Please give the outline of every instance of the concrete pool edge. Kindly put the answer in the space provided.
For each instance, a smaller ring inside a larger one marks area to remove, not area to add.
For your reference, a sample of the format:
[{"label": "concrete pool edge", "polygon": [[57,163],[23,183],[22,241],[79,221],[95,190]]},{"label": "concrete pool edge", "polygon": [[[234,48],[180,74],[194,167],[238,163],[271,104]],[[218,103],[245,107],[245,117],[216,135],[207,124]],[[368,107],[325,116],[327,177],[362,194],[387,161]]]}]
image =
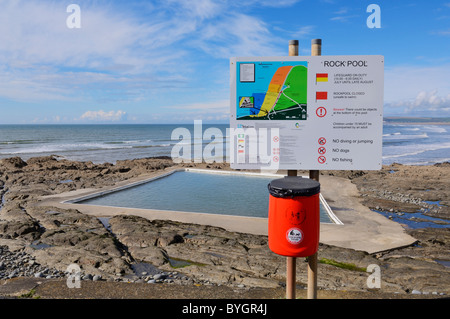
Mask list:
[{"label": "concrete pool edge", "polygon": [[[228,175],[245,176],[281,178],[284,176],[279,174],[261,173],[247,172],[225,171],[202,169],[182,168],[184,169],[174,169],[153,177],[106,190],[101,191],[84,196],[68,200],[61,202],[64,204],[75,204],[90,205],[82,202],[91,199],[138,186],[169,176],[177,172],[193,172],[220,175]],[[343,224],[334,213],[326,201],[322,194],[319,195],[320,202],[327,214],[328,218],[332,224],[341,225]],[[103,207],[114,207],[123,209],[133,207],[128,207],[101,205],[93,205],[91,206]],[[174,212],[170,210],[156,209],[149,209],[150,210],[156,210],[162,212]],[[178,212],[195,214],[200,212],[180,211],[178,209]],[[231,216],[237,216],[235,215],[220,214],[220,215]],[[321,222],[321,224],[328,223],[326,222]],[[257,219],[262,217],[253,217]],[[252,217],[250,216],[241,216],[244,217]],[[308,177],[302,176],[303,178]]]},{"label": "concrete pool edge", "polygon": [[[321,223],[320,236],[321,243],[373,253],[410,245],[416,241],[413,237],[407,235],[401,225],[373,212],[361,204],[359,194],[355,186],[349,179],[324,175],[320,177],[321,191],[331,206],[336,216],[344,224]],[[151,220],[156,219],[215,226],[231,231],[262,235],[267,235],[267,219],[263,218],[169,211],[128,208],[118,208],[106,206],[98,206],[72,203],[81,198],[97,196],[101,193],[107,193],[149,182],[149,180],[163,177],[178,171],[186,170],[186,168],[171,168],[171,169],[144,175],[134,179],[117,183],[115,186],[98,189],[86,189],[42,197],[39,206],[52,206],[64,209],[75,209],[83,213],[98,217],[109,217],[122,214],[140,216]],[[248,172],[221,171],[222,173],[231,174],[239,173],[256,174]],[[285,175],[274,175],[274,177],[282,177]],[[212,173],[213,170],[202,170]]]}]

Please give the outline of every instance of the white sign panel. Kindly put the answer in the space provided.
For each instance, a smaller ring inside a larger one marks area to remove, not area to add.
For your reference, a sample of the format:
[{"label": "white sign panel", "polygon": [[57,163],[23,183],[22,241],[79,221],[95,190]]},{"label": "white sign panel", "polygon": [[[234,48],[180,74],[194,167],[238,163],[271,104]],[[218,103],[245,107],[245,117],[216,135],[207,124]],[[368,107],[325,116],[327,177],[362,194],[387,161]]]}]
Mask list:
[{"label": "white sign panel", "polygon": [[333,170],[373,170],[381,168],[382,156],[383,93],[384,79],[384,56],[297,56],[293,57],[265,57],[231,58],[230,115],[231,138],[230,149],[231,168],[256,169],[267,167],[282,169]]}]

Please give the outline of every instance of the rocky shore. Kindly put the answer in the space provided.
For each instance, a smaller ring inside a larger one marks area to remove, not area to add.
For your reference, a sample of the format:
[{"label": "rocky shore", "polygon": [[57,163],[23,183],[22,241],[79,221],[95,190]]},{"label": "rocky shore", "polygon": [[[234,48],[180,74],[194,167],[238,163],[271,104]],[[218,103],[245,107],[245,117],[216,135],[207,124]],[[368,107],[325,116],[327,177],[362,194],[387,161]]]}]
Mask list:
[{"label": "rocky shore", "polygon": [[[266,236],[230,232],[218,227],[145,219],[141,217],[123,215],[101,219],[83,214],[77,210],[39,206],[40,197],[88,188],[106,186],[177,165],[166,157],[119,161],[115,164],[95,164],[88,162],[74,162],[51,156],[30,159],[26,162],[19,158],[0,159],[0,284],[24,277],[51,279],[66,279],[68,265],[75,264],[81,268],[81,279],[87,281],[174,285],[186,287],[233,287],[243,289],[257,288],[278,289],[285,283],[285,258],[274,254],[268,248]],[[411,227],[413,223],[431,217],[434,226],[444,226],[450,224],[450,163],[444,163],[431,166],[407,166],[396,164],[384,167],[379,171],[322,171],[320,173],[348,178],[358,186],[363,204],[410,227],[405,230],[418,241],[414,245],[373,254],[321,244],[319,248],[319,261],[318,288],[325,291],[352,291],[364,293],[370,298],[372,289],[367,287],[367,265],[375,264],[381,267],[381,291],[405,296],[418,294],[439,297],[450,295],[449,241],[450,231],[448,227]],[[297,284],[300,289],[306,286],[307,279],[306,268],[300,264],[297,268]],[[226,164],[204,164],[195,164],[203,168],[230,169]]]}]

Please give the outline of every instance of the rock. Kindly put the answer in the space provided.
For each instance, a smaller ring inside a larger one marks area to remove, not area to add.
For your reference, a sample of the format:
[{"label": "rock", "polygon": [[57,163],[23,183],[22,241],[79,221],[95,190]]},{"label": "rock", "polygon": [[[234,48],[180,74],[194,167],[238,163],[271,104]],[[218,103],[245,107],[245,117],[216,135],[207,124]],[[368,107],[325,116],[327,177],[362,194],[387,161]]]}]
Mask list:
[{"label": "rock", "polygon": [[[16,275],[61,277],[69,264],[76,263],[85,274],[111,281],[126,278],[133,274],[132,263],[147,262],[164,272],[163,277],[156,279],[142,273],[135,281],[144,280],[149,283],[168,282],[190,284],[207,284],[250,287],[277,287],[286,280],[285,258],[274,254],[267,248],[267,237],[226,231],[222,228],[167,221],[150,220],[134,216],[117,216],[110,219],[112,235],[96,218],[85,215],[76,210],[66,210],[55,207],[41,207],[36,205],[42,195],[51,195],[69,191],[115,185],[116,183],[174,165],[170,158],[160,158],[119,161],[115,164],[98,164],[59,160],[54,156],[29,159],[26,163],[17,158],[0,161],[0,196],[3,200],[0,212],[0,243],[7,243],[13,252],[0,246],[1,278]],[[338,290],[360,290],[365,288],[368,274],[363,271],[340,268],[334,264],[351,264],[362,269],[371,264],[378,264],[382,270],[382,285],[384,290],[391,291],[435,291],[440,295],[450,292],[450,274],[448,268],[433,260],[448,260],[449,229],[445,228],[428,230],[404,230],[419,240],[416,245],[370,255],[362,252],[320,244],[318,255],[320,259],[318,285],[321,289]],[[450,178],[450,165],[423,166],[392,165],[377,171],[322,171],[320,173],[349,178],[356,185],[362,194],[361,200],[368,206],[384,211],[392,210],[391,216],[398,212],[418,212],[449,218],[450,192],[448,185]],[[298,266],[297,271],[298,285],[304,285],[307,280],[306,267]],[[207,164],[214,169],[230,169],[226,164]],[[195,166],[203,168],[207,165],[187,163],[179,167]],[[440,205],[430,205],[423,201],[439,201]],[[179,274],[176,278],[173,267],[176,263]]]},{"label": "rock", "polygon": [[19,169],[24,167],[28,164],[19,157],[11,157],[13,158],[8,158],[0,160],[0,166],[3,166],[8,169],[14,169],[19,168]]},{"label": "rock", "polygon": [[83,280],[92,280],[93,278],[93,276],[91,274],[87,274],[83,276],[82,279]]},{"label": "rock", "polygon": [[159,280],[167,278],[166,277],[166,275],[164,274],[157,274],[153,276],[154,281],[155,280]]},{"label": "rock", "polygon": [[418,290],[414,290],[416,289],[412,290],[411,294],[418,295],[422,293]]},{"label": "rock", "polygon": [[0,221],[0,238],[10,239],[23,238],[28,241],[32,241],[39,237],[40,231],[40,227],[38,223],[34,221],[22,221],[12,220],[10,221]]}]

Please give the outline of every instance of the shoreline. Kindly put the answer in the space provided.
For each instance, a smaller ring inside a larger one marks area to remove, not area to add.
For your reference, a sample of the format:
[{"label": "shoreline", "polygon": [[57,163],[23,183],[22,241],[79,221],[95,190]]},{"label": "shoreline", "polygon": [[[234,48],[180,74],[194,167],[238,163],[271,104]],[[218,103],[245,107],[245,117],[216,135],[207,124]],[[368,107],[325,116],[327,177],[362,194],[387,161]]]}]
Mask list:
[{"label": "shoreline", "polygon": [[392,121],[383,122],[386,124],[405,125],[450,125],[450,122],[410,122]]},{"label": "shoreline", "polygon": [[383,118],[383,123],[394,124],[418,124],[423,125],[421,124],[438,125],[450,125],[450,118],[446,117],[441,118],[431,117],[417,117],[397,116],[387,116]]},{"label": "shoreline", "polygon": [[[267,249],[267,236],[232,232],[219,227],[169,221],[153,221],[135,216],[117,216],[109,219],[109,230],[95,217],[84,214],[74,208],[40,207],[42,196],[54,196],[70,191],[97,189],[101,186],[111,187],[145,175],[154,174],[174,166],[170,158],[154,158],[120,161],[114,165],[57,160],[52,157],[40,157],[24,161],[19,158],[0,159],[0,193],[3,204],[0,210],[0,246],[7,245],[11,252],[24,254],[33,265],[62,272],[73,262],[78,263],[86,274],[101,276],[101,283],[114,283],[132,280],[150,281],[149,276],[137,277],[130,269],[131,264],[141,262],[153,265],[165,273],[177,272],[188,278],[184,290],[197,284],[218,289],[221,285],[249,290],[258,287],[273,292],[284,282],[285,270],[278,265],[285,262]],[[416,244],[391,249],[387,251],[368,254],[361,251],[321,243],[319,250],[320,266],[319,289],[332,292],[354,291],[361,298],[376,298],[365,285],[368,274],[324,264],[325,260],[332,260],[361,267],[374,263],[383,267],[382,292],[403,298],[416,297],[416,294],[430,292],[425,296],[437,298],[450,293],[450,270],[436,261],[448,261],[449,228],[405,229],[408,234],[416,239]],[[428,210],[423,212],[450,222],[449,208],[450,198],[448,187],[450,163],[427,166],[408,166],[396,164],[385,166],[379,171],[320,171],[324,181],[328,178],[341,178],[351,182],[360,195],[352,195],[366,207],[373,209],[377,207],[394,215],[407,211]],[[181,166],[223,170],[230,168],[225,164],[202,164],[184,164]],[[297,283],[300,287],[306,283],[305,269],[297,269]],[[339,208],[339,191],[334,202],[329,202],[342,217],[349,212]],[[6,280],[6,286],[18,278],[10,273],[0,280]],[[175,270],[171,264],[182,261],[189,264]],[[165,279],[181,285],[182,279],[170,279],[168,274]],[[379,214],[369,211],[364,214]],[[161,281],[163,285],[172,283]]]},{"label": "shoreline", "polygon": [[[0,131],[5,136],[0,139],[1,148],[0,159],[20,156],[25,160],[35,157],[61,155],[65,159],[76,161],[91,161],[99,164],[109,162],[114,164],[119,160],[165,155],[170,156],[172,149],[179,142],[171,139],[171,132],[179,127],[187,128],[193,134],[193,123],[184,124],[142,124],[138,125],[90,124],[92,128],[77,129],[75,125],[44,125],[36,131],[25,125],[12,129],[1,127]],[[443,161],[448,160],[446,153],[448,146],[447,140],[450,118],[424,118],[386,117],[383,123],[383,155],[381,163],[389,166],[394,160],[413,165],[432,165],[438,160]],[[217,124],[223,135],[222,144],[224,157],[219,160],[227,160],[229,142],[226,133],[227,123]],[[203,124],[203,129],[216,125],[214,124]],[[219,138],[213,143],[219,148]],[[204,139],[203,148],[209,142]],[[100,135],[93,138],[93,132]]]}]

